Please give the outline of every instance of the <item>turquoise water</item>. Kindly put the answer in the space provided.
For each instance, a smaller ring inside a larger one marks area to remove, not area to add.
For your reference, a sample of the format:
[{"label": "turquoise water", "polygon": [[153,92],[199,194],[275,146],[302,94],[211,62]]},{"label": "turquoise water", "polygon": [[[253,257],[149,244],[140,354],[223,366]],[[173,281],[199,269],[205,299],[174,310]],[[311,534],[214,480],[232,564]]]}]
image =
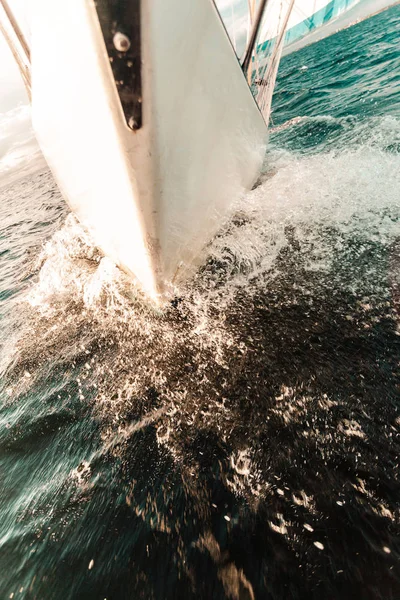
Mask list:
[{"label": "turquoise water", "polygon": [[201,270],[163,314],[154,313],[141,300],[132,283],[99,254],[65,206],[48,171],[42,171],[0,189],[2,216],[0,224],[1,405],[0,422],[0,598],[74,599],[269,598],[278,600],[363,599],[397,600],[400,596],[399,544],[400,374],[400,112],[400,6],[283,59],[274,100],[273,131],[263,174],[257,187],[238,206],[234,217],[208,249]]}]

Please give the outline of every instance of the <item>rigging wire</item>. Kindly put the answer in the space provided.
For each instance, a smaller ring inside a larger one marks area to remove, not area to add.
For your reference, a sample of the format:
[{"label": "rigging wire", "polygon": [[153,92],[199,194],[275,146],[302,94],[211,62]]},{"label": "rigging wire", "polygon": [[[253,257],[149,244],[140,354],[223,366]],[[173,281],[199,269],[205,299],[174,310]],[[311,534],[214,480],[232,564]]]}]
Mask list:
[{"label": "rigging wire", "polygon": [[258,83],[260,86],[256,99],[260,109],[266,120],[268,120],[272,102],[272,96],[278,69],[284,43],[284,38],[289,20],[291,14],[296,0],[289,0],[289,5],[281,27],[276,39],[274,47],[269,60],[265,68],[263,78]]},{"label": "rigging wire", "polygon": [[[7,0],[0,0],[0,5],[4,11],[5,17],[2,21],[0,14],[0,32],[3,36],[17,64],[28,95],[29,100],[31,100],[31,83],[30,60],[30,51],[25,38],[6,1]],[[5,23],[6,21],[9,27],[14,33],[16,40],[13,39]]]},{"label": "rigging wire", "polygon": [[248,75],[248,73],[256,42],[264,13],[268,0],[261,0],[256,14],[251,33],[244,55],[242,62],[242,68],[244,73]]},{"label": "rigging wire", "polygon": [[2,7],[6,16],[25,55],[28,63],[30,61],[30,49],[26,39],[8,3],[8,0],[0,0],[0,4]]}]

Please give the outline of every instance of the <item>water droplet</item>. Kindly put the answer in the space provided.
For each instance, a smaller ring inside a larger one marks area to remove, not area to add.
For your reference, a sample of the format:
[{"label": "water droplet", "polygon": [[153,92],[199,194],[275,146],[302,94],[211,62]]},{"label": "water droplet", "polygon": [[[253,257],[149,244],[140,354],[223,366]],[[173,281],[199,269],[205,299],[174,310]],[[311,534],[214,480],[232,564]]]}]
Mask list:
[{"label": "water droplet", "polygon": [[315,541],[314,544],[318,549],[323,550],[324,550],[324,546],[321,542],[317,541]]}]

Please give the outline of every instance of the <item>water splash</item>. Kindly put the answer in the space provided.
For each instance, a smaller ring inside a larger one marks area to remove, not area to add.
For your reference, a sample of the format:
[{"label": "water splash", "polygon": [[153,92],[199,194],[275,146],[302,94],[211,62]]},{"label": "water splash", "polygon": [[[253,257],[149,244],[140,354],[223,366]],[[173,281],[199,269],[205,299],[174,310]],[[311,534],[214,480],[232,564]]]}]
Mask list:
[{"label": "water splash", "polygon": [[[317,153],[271,149],[259,185],[237,205],[233,219],[205,250],[201,268],[161,312],[150,307],[130,280],[98,252],[84,230],[72,217],[54,234],[30,269],[37,274],[18,302],[20,328],[6,356],[2,382],[7,390],[6,426],[0,436],[0,447],[11,452],[24,445],[28,463],[37,466],[33,448],[42,442],[39,484],[33,475],[25,501],[9,482],[13,518],[23,523],[4,547],[24,556],[17,583],[25,587],[37,573],[34,588],[57,597],[61,571],[59,561],[42,562],[26,557],[22,548],[28,538],[36,552],[57,540],[76,574],[72,594],[89,588],[108,598],[114,568],[127,569],[124,584],[143,596],[163,597],[168,589],[186,596],[257,597],[268,588],[272,598],[286,597],[288,579],[302,598],[322,579],[336,592],[342,588],[338,577],[348,572],[348,599],[361,583],[371,592],[389,593],[400,584],[394,566],[400,555],[395,536],[399,516],[396,495],[399,411],[398,400],[399,312],[399,155],[389,150],[390,129],[385,118],[369,127],[371,144],[364,141],[365,128],[352,123],[354,144]],[[174,582],[156,590],[165,568]],[[66,450],[61,460],[51,459],[55,443]],[[306,122],[295,122],[277,135],[291,130],[292,137]],[[114,582],[115,595],[123,598],[120,586]],[[364,561],[373,567],[369,578]]]}]

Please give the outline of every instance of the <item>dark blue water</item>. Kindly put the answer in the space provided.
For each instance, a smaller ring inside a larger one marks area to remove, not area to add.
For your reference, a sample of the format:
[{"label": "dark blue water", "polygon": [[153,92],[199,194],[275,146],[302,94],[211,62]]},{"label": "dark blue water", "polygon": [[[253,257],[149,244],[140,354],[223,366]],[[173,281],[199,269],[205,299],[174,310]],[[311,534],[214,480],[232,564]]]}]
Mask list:
[{"label": "dark blue water", "polygon": [[208,249],[204,267],[162,314],[144,305],[133,284],[99,253],[64,205],[49,172],[43,171],[0,189],[2,212],[0,223],[1,406],[0,421],[0,598],[71,599],[197,599],[396,600],[400,599],[399,484],[400,440],[400,53],[400,6],[283,59],[274,100],[274,127],[264,173],[257,188],[244,199],[231,222]]}]

